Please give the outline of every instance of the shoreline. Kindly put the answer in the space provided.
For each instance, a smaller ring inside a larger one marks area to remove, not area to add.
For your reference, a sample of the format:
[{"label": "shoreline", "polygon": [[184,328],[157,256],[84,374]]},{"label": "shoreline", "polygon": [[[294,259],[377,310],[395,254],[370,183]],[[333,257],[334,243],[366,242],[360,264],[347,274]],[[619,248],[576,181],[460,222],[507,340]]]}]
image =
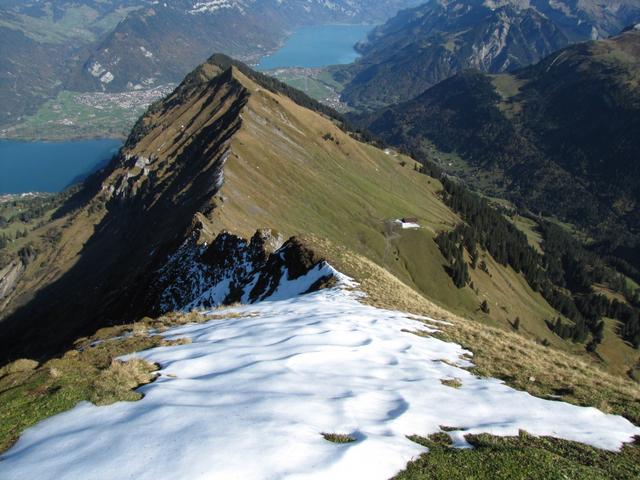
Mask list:
[{"label": "shoreline", "polygon": [[34,137],[24,136],[0,137],[0,143],[5,142],[37,143],[60,143],[69,142],[92,141],[118,141],[124,143],[128,137],[126,136],[85,135],[73,135],[69,136],[50,136]]},{"label": "shoreline", "polygon": [[[258,57],[256,61],[246,62],[249,66],[259,72],[266,72],[281,68],[326,68],[335,65],[347,65],[355,62],[361,55],[356,48],[357,44],[368,39],[368,34],[381,24],[379,23],[374,24],[366,23],[325,23],[327,24],[309,25],[304,25],[286,33],[284,38],[276,49],[268,51],[262,55]],[[260,66],[263,61],[270,58],[284,48],[286,44],[291,38],[294,35],[304,29],[318,28],[322,27],[370,27],[363,40],[358,41],[350,47],[359,55],[354,61],[346,63],[340,63],[313,67],[287,66],[264,68]]]}]

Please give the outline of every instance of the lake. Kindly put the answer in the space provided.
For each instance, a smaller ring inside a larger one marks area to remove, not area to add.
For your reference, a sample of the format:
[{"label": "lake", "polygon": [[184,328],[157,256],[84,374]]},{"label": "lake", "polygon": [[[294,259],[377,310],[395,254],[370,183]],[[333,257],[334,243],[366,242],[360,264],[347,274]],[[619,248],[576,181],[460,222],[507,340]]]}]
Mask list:
[{"label": "lake", "polygon": [[32,191],[47,192],[57,192],[62,190],[71,183],[90,173],[110,159],[117,152],[121,145],[121,141],[108,139],[56,142],[44,142],[0,141],[0,194],[13,193],[20,193]]},{"label": "lake", "polygon": [[294,32],[280,49],[272,55],[263,57],[257,67],[260,70],[288,67],[322,67],[330,65],[353,63],[358,57],[358,53],[354,49],[355,44],[365,39],[367,35],[374,27],[373,25],[321,25],[302,27]]}]

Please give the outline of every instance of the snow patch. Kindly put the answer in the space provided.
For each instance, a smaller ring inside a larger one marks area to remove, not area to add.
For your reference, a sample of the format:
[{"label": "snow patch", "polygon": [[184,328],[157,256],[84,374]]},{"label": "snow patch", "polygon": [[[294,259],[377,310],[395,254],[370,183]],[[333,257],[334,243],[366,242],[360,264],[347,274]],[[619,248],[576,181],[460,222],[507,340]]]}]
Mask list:
[{"label": "snow patch", "polygon": [[89,73],[93,76],[97,78],[102,76],[106,71],[106,70],[99,62],[95,61],[88,67],[88,69]]},{"label": "snow patch", "polygon": [[140,49],[143,54],[146,58],[151,58],[153,57],[153,53],[146,49],[144,46],[140,46]]},{"label": "snow patch", "polygon": [[[4,479],[47,478],[63,479],[86,478],[88,471],[95,478],[163,479],[168,478],[208,479],[321,478],[389,478],[426,449],[408,440],[406,435],[436,433],[441,425],[454,425],[466,430],[450,433],[457,445],[464,445],[463,434],[487,432],[496,435],[517,435],[521,428],[535,435],[550,435],[615,451],[640,431],[624,418],[561,402],[543,400],[507,387],[501,380],[477,378],[464,368],[472,364],[460,357],[470,353],[458,345],[409,333],[418,329],[433,333],[436,329],[428,318],[425,324],[404,313],[380,309],[360,303],[352,281],[340,275],[340,286],[297,297],[212,312],[216,315],[233,314],[230,318],[174,328],[162,334],[169,338],[189,337],[193,343],[149,350],[134,355],[163,366],[157,381],[139,389],[145,396],[140,402],[123,402],[100,408],[85,402],[70,411],[44,421],[27,430],[13,448],[0,457]],[[350,434],[356,442],[340,445],[325,441],[321,432]],[[298,291],[306,281],[283,283],[272,298]],[[449,388],[440,381],[449,378],[460,379],[461,388]],[[319,270],[309,276],[318,278]]]},{"label": "snow patch", "polygon": [[114,76],[111,72],[107,71],[105,74],[100,77],[100,81],[105,84],[107,84],[113,81],[115,77]]},{"label": "snow patch", "polygon": [[202,1],[194,3],[193,7],[187,12],[191,14],[212,13],[224,9],[231,9],[236,8],[242,12],[245,6],[243,2],[238,1],[234,0],[211,0],[207,1]]}]

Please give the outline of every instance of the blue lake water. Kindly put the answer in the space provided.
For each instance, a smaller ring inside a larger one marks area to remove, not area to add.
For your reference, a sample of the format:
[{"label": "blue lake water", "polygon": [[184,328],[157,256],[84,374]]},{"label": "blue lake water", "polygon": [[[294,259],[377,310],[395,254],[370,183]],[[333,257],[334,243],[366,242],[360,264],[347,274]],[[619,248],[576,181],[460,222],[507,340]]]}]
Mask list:
[{"label": "blue lake water", "polygon": [[121,145],[121,141],[108,139],[88,140],[57,142],[38,142],[0,141],[0,194],[13,193],[20,193],[32,191],[49,192],[57,192],[90,173],[110,159],[118,150]]},{"label": "blue lake water", "polygon": [[374,26],[370,25],[321,25],[304,27],[295,31],[286,41],[282,48],[272,55],[262,58],[257,68],[261,70],[288,67],[322,67],[330,65],[351,63],[357,59],[358,55],[354,48],[355,44],[365,39]]}]

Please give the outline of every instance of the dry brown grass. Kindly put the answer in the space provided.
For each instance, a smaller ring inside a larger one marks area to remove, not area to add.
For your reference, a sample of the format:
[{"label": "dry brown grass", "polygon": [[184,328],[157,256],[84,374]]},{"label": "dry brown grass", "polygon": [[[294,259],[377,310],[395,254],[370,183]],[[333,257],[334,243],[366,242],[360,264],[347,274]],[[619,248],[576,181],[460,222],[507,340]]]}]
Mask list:
[{"label": "dry brown grass", "polygon": [[40,365],[37,361],[29,359],[19,359],[0,368],[0,378],[10,374],[25,372],[31,371],[36,369]]},{"label": "dry brown grass", "polygon": [[352,436],[347,434],[333,433],[322,433],[323,438],[328,441],[334,443],[342,444],[347,443],[351,443],[356,441],[356,438]]},{"label": "dry brown grass", "polygon": [[177,312],[172,312],[155,319],[147,319],[146,322],[149,326],[157,329],[164,328],[168,328],[185,325],[203,323],[216,320],[223,320],[235,318],[251,317],[257,315],[254,313],[245,313],[241,314],[236,312],[229,312],[224,310],[231,308],[241,306],[238,302],[231,305],[220,306],[214,310],[219,311],[223,313],[205,314],[198,311],[192,311],[187,313]]},{"label": "dry brown grass", "polygon": [[458,389],[458,388],[462,387],[462,383],[459,378],[455,378],[451,379],[442,379],[440,380],[442,384],[449,387]]},{"label": "dry brown grass", "polygon": [[[204,315],[203,313],[196,311],[192,311],[187,313],[181,312],[171,312],[157,318],[145,317],[134,323],[103,328],[100,329],[90,337],[83,337],[74,342],[75,348],[79,350],[90,348],[96,342],[109,342],[121,340],[124,337],[138,337],[142,338],[151,337],[155,334],[164,332],[170,328],[192,324],[204,323],[209,321],[218,320],[223,320],[233,318],[250,317],[256,315],[255,313],[241,314],[233,312],[228,312]],[[171,342],[188,343],[187,338]],[[229,308],[232,306],[228,306],[217,309]]]},{"label": "dry brown grass", "polygon": [[101,371],[95,380],[93,394],[90,400],[97,405],[107,405],[121,400],[132,401],[138,400],[142,398],[142,394],[134,390],[136,387],[152,382],[155,378],[155,373],[159,368],[159,366],[138,358],[134,358],[127,361],[113,360],[108,368]]},{"label": "dry brown grass", "polygon": [[438,336],[447,341],[453,341],[474,352],[474,372],[480,375],[501,378],[514,387],[538,396],[555,396],[574,404],[594,406],[606,412],[622,414],[638,425],[640,421],[640,388],[631,381],[608,373],[569,354],[536,343],[513,333],[461,320],[453,327],[445,328]]}]

